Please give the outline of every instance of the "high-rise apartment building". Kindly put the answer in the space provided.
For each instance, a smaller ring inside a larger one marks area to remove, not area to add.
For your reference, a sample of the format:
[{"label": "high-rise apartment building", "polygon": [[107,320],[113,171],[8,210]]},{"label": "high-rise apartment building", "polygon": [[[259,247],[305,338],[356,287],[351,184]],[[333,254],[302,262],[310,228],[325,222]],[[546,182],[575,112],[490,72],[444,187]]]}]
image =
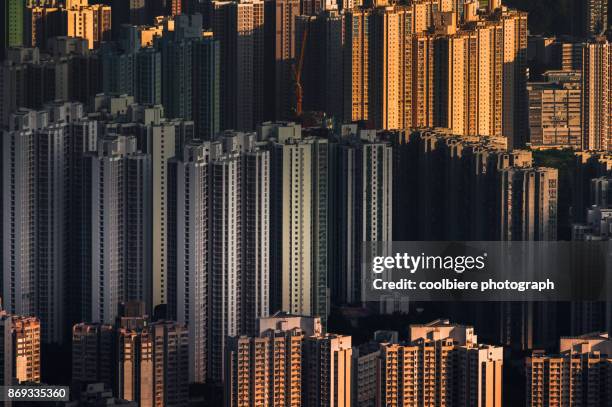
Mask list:
[{"label": "high-rise apartment building", "polygon": [[270,329],[255,337],[244,336],[229,338],[225,357],[226,373],[225,383],[226,405],[233,407],[245,407],[253,405],[271,406],[275,405],[294,406],[302,406],[302,365],[303,361],[302,346],[304,334],[298,327],[287,330],[278,330]]},{"label": "high-rise apartment building", "polygon": [[210,291],[210,327],[209,331],[210,359],[209,377],[216,382],[223,382],[223,355],[227,337],[254,332],[257,319],[268,315],[269,301],[269,235],[269,191],[270,175],[269,151],[262,150],[255,145],[255,134],[232,133],[228,131],[216,142],[211,145],[210,177],[209,190],[210,197],[209,240],[211,254],[208,263]]},{"label": "high-rise apartment building", "polygon": [[14,316],[12,320],[13,352],[15,359],[15,377],[18,382],[40,382],[41,374],[41,356],[40,352],[41,336],[40,322],[37,317],[30,317]]},{"label": "high-rise apartment building", "polygon": [[[68,256],[70,272],[68,277],[71,317],[71,323],[83,321],[112,323],[116,317],[118,303],[129,300],[144,301],[151,311],[154,281],[152,277],[153,255],[151,230],[154,224],[151,220],[153,208],[156,201],[151,199],[153,183],[151,143],[147,138],[154,132],[155,124],[130,123],[131,116],[121,126],[104,122],[104,118],[99,115],[100,122],[81,119],[71,123],[69,183],[70,194],[69,207],[71,215],[68,220],[70,252],[79,254]],[[154,117],[155,107],[145,111],[138,109],[138,105],[132,105],[129,111],[136,110],[143,115],[143,122],[147,120],[147,113]],[[138,151],[137,144],[146,149],[146,154]],[[107,135],[101,139],[97,137],[98,130]],[[113,114],[113,107],[107,113]]]},{"label": "high-rise apartment building", "polygon": [[559,146],[580,149],[582,145],[582,132],[581,119],[582,111],[581,98],[582,94],[580,81],[569,78],[551,82],[530,82],[527,87],[529,98],[529,118],[530,144],[534,146]]},{"label": "high-rise apartment building", "polygon": [[158,105],[162,103],[161,90],[161,54],[152,48],[145,48],[136,54],[135,67],[135,79],[136,83],[134,95],[136,101],[143,104]]},{"label": "high-rise apartment building", "polygon": [[37,281],[38,310],[37,315],[41,321],[43,342],[62,343],[67,333],[66,316],[67,312],[66,303],[67,290],[65,286],[68,276],[66,272],[68,265],[69,213],[70,138],[72,122],[83,118],[83,106],[77,103],[72,104],[58,102],[46,106],[51,118],[55,122],[37,131],[36,153],[37,157],[36,167],[37,181],[36,201],[37,217],[37,253],[36,257],[38,274]]},{"label": "high-rise apartment building", "polygon": [[[12,49],[7,58],[0,67],[0,119],[3,127],[7,127],[9,123],[9,115],[21,107],[30,108],[40,108],[42,103],[50,100],[52,92],[45,92],[50,81],[46,80],[52,75],[47,76],[43,74],[43,63],[41,63],[39,49],[22,49],[18,50]],[[39,84],[41,88],[35,88],[31,85],[34,78],[40,78]]]},{"label": "high-rise apartment building", "polygon": [[338,120],[343,119],[344,87],[343,56],[345,48],[344,44],[345,38],[344,34],[345,14],[332,7],[315,16],[299,16],[296,20],[296,41],[297,55],[301,55],[301,50],[304,42],[304,59],[301,72],[301,83],[303,94],[303,111],[321,111]]},{"label": "high-rise apartment building", "polygon": [[469,136],[477,135],[494,136],[502,136],[502,71],[503,65],[501,57],[503,31],[499,24],[494,22],[478,22],[472,29],[468,28],[436,41],[439,64],[436,68],[437,75],[439,75],[437,92],[436,119],[438,125],[450,128],[454,134]]},{"label": "high-rise apartment building", "polygon": [[328,291],[327,284],[328,194],[329,171],[328,142],[324,139],[303,136],[301,126],[294,123],[264,123],[260,128],[260,139],[269,140],[272,166],[271,171],[271,274],[271,309],[275,311],[280,310],[294,314],[318,316],[325,319],[327,313]]},{"label": "high-rise apartment building", "polygon": [[[412,57],[412,50],[417,40],[412,35],[410,28],[412,17],[411,9],[407,7],[394,7],[390,6],[374,9],[370,21],[370,72],[372,79],[369,94],[370,98],[369,105],[370,109],[369,120],[376,128],[395,129],[411,127],[413,107],[412,102],[412,82],[413,72],[417,71],[427,77],[428,68],[433,65],[425,63],[424,70],[412,69],[412,63],[415,62],[415,68],[419,65]],[[418,47],[421,52],[428,53],[429,47]],[[427,60],[427,55],[420,54]]]},{"label": "high-rise apartment building", "polygon": [[162,103],[168,117],[175,118],[182,118],[190,121],[192,117],[191,105],[192,99],[192,44],[188,41],[179,41],[167,42],[166,34],[160,42],[160,48],[162,56],[162,67],[163,71],[162,78]]},{"label": "high-rise apartment building", "polygon": [[[527,78],[526,64],[527,54],[527,14],[494,5],[495,9],[485,17],[474,16],[463,25],[459,25],[451,19],[445,19],[446,13],[438,14],[435,25],[438,34],[433,45],[434,53],[434,87],[433,104],[434,116],[433,121],[436,126],[448,128],[457,135],[504,136],[509,140],[509,146],[519,147],[528,141],[524,135],[528,128],[523,124],[527,118],[527,95],[525,89]],[[415,112],[420,117],[428,117],[422,113]],[[413,56],[414,64],[419,61]],[[418,126],[428,125],[425,121]]]},{"label": "high-rise apartment building", "polygon": [[267,119],[280,120],[289,120],[293,118],[296,103],[292,65],[297,57],[296,50],[296,27],[295,20],[300,14],[300,0],[276,0],[267,2],[265,12],[266,46],[270,51],[266,53],[265,72],[265,81],[267,92],[272,92],[270,98],[265,102],[269,104],[268,113],[263,116]]},{"label": "high-rise apartment building", "polygon": [[62,18],[61,9],[52,5],[39,6],[33,5],[28,5],[25,10],[25,17],[24,36],[25,34],[24,46],[33,47],[46,48],[49,38],[59,35],[65,34],[62,29]]},{"label": "high-rise apartment building", "polygon": [[330,269],[335,271],[330,275],[337,276],[330,281],[333,298],[339,303],[361,303],[364,299],[362,295],[362,287],[364,274],[362,252],[364,242],[392,242],[392,208],[393,150],[391,144],[381,139],[374,130],[360,130],[355,133],[351,132],[335,143],[330,143],[330,160],[333,178],[330,184],[330,196],[332,211],[330,218],[336,220],[329,227],[335,232],[330,234],[330,242],[334,245],[330,250]]},{"label": "high-rise apartment building", "polygon": [[[168,220],[169,216],[169,174],[168,170],[169,162],[177,152],[177,146],[180,139],[180,124],[174,121],[160,121],[156,120],[147,125],[146,136],[146,147],[142,150],[151,155],[152,175],[151,173],[152,183],[151,189],[152,197],[152,219],[156,219],[151,226],[152,230],[153,270],[153,283],[152,304],[146,304],[152,308],[160,304],[169,304],[168,296],[169,282],[168,269],[170,262],[168,255],[168,241],[167,237],[169,232]],[[157,115],[156,111],[161,114],[161,107],[157,107],[151,113]]]},{"label": "high-rise apartment building", "polygon": [[68,282],[68,297],[70,306],[68,309],[70,324],[75,324],[90,319],[91,311],[89,300],[91,256],[92,247],[90,243],[91,229],[90,218],[91,214],[87,204],[90,199],[91,189],[88,185],[89,177],[88,165],[89,161],[88,155],[96,150],[98,143],[98,123],[94,120],[81,119],[77,123],[73,124],[72,137],[70,149],[71,158],[70,167],[70,190],[69,209],[70,213],[69,240],[70,251],[74,254],[69,257],[70,278]]},{"label": "high-rise apartment building", "polygon": [[304,337],[303,352],[304,359],[302,368],[303,390],[303,406],[318,406],[323,405],[337,407],[352,407],[352,356],[351,337],[333,334],[325,334],[318,336]]},{"label": "high-rise apartment building", "polygon": [[527,141],[528,121],[528,103],[526,90],[527,74],[526,60],[527,54],[527,12],[503,9],[501,13],[500,21],[503,28],[503,79],[502,88],[503,92],[502,109],[503,124],[502,133],[509,141],[509,148],[522,148]]},{"label": "high-rise apartment building", "polygon": [[606,176],[591,179],[590,184],[589,193],[590,191],[590,199],[589,204],[593,206],[597,206],[601,208],[605,208],[607,209],[612,207],[612,179]]},{"label": "high-rise apartment building", "polygon": [[23,130],[3,132],[2,147],[3,222],[2,255],[3,265],[2,269],[3,285],[3,307],[10,312],[21,315],[35,315],[37,310],[36,263],[36,172],[36,158],[35,149],[36,139],[35,130],[37,125],[36,116],[33,112],[30,118],[34,120],[33,128],[27,128]]},{"label": "high-rise apartment building", "polygon": [[182,15],[175,17],[173,24],[164,26],[163,37],[154,40],[155,46],[161,53],[161,89],[162,103],[167,117],[194,121],[197,137],[204,140],[211,140],[221,129],[222,100],[221,76],[222,72],[221,45],[217,38],[202,32],[202,14]]},{"label": "high-rise apartment building", "polygon": [[375,331],[373,339],[358,346],[354,346],[352,352],[352,362],[353,374],[352,387],[353,391],[352,400],[354,406],[365,407],[375,407],[380,396],[380,375],[378,370],[380,365],[381,347],[381,343],[394,344],[398,344],[398,332],[394,331]]},{"label": "high-rise apartment building", "polygon": [[[161,376],[157,381],[157,385],[154,390],[155,398],[155,405],[160,406],[182,406],[187,403],[189,395],[189,390],[188,386],[189,380],[188,376],[189,372],[188,366],[190,362],[189,357],[189,345],[188,328],[183,325],[170,321],[158,321],[148,327],[153,343],[154,354],[156,358],[155,373]],[[158,393],[161,386],[163,386],[163,396],[159,398]]]},{"label": "high-rise apartment building", "polygon": [[0,21],[2,25],[2,29],[0,31],[0,61],[5,59],[7,48],[24,46],[25,35],[24,28],[26,4],[26,0],[5,0],[0,7]]},{"label": "high-rise apartment building", "polygon": [[[572,224],[572,241],[608,241],[612,234],[612,180],[608,175],[590,179],[589,197],[586,211],[586,216],[582,222]],[[571,302],[571,313],[570,334],[575,335],[581,335],[592,332],[607,332],[612,331],[612,305],[608,302],[583,302]]]},{"label": "high-rise apartment building", "polygon": [[[557,239],[557,210],[559,191],[558,170],[551,168],[522,168],[510,167],[500,171],[499,175],[500,189],[499,224],[497,240],[538,241],[553,241]],[[522,350],[550,346],[556,330],[556,322],[553,316],[557,313],[556,304],[541,302],[500,303],[500,343]]]},{"label": "high-rise apartment building", "polygon": [[[481,23],[476,32],[476,55],[478,55],[478,67],[475,81],[470,80],[471,90],[475,89],[477,103],[475,107],[470,106],[471,95],[463,93],[465,102],[461,105],[468,106],[468,129],[470,129],[470,122],[469,113],[476,113],[475,122],[475,135],[502,136],[502,82],[503,74],[502,69],[503,65],[500,58],[503,37],[502,30],[497,23]],[[468,47],[466,55],[473,55]]]},{"label": "high-rise apartment building", "polygon": [[270,304],[270,249],[271,245],[270,236],[270,201],[271,193],[270,189],[271,175],[270,151],[250,147],[246,148],[242,147],[242,160],[243,171],[241,184],[242,192],[242,205],[243,221],[241,226],[243,271],[241,285],[241,332],[248,335],[255,335],[259,319],[269,316]]},{"label": "high-rise apartment building", "polygon": [[183,1],[181,0],[165,0],[166,2],[166,13],[172,16],[176,16],[181,14],[182,12],[182,5]]},{"label": "high-rise apartment building", "polygon": [[222,382],[223,376],[222,356],[226,338],[230,336],[236,336],[240,331],[241,299],[242,253],[242,217],[246,215],[242,211],[242,178],[244,174],[239,153],[231,152],[224,154],[216,148],[221,149],[221,145],[215,145],[212,149],[210,168],[210,182],[209,186],[210,198],[210,254],[208,265],[210,292],[210,357],[210,375],[216,382]]},{"label": "high-rise apartment building", "polygon": [[72,380],[78,382],[84,383],[97,382],[103,382],[109,387],[113,385],[115,336],[112,325],[80,323],[75,325],[72,330]]},{"label": "high-rise apartment building", "polygon": [[[214,37],[220,42],[221,74],[221,84],[222,128],[243,131],[254,130],[257,124],[263,122],[264,68],[264,2],[260,0],[251,0],[246,2],[224,1],[213,1],[213,25]],[[284,87],[291,84],[285,82]]]},{"label": "high-rise apartment building", "polygon": [[[410,103],[412,116],[410,122],[404,121],[405,126],[399,128],[422,127],[432,127],[434,124],[434,38],[430,34],[422,33],[412,37],[412,60],[411,64],[412,76],[410,81],[412,102]],[[391,125],[386,128],[393,128]]]},{"label": "high-rise apartment building", "polygon": [[[125,94],[134,96],[135,101],[144,104],[161,104],[161,74],[162,70],[161,61],[161,53],[153,48],[140,48],[140,44],[131,37],[126,35],[133,42],[120,40],[120,43],[106,43],[99,54],[102,66],[102,89],[105,94]],[[131,28],[136,29],[136,27],[127,26]]]},{"label": "high-rise apartment building", "polygon": [[171,321],[159,321],[149,324],[146,317],[123,316],[116,321],[116,326],[108,325],[80,323],[73,327],[72,350],[73,355],[72,372],[72,379],[75,384],[83,384],[101,382],[108,388],[112,388],[121,399],[137,402],[140,406],[183,406],[187,404],[189,377],[188,361],[189,344],[187,327],[182,324]]},{"label": "high-rise apartment building", "polygon": [[4,386],[10,386],[16,383],[31,382],[40,382],[41,374],[41,359],[40,348],[41,340],[40,323],[38,318],[12,315],[0,309],[0,348],[2,351],[0,357],[0,383]]},{"label": "high-rise apartment building", "polygon": [[125,238],[124,242],[125,262],[125,268],[123,280],[123,301],[143,301],[151,310],[153,285],[152,276],[152,241],[150,237],[152,227],[151,222],[152,205],[150,200],[152,179],[151,162],[151,155],[139,153],[129,155],[126,160],[124,172],[125,180]]},{"label": "high-rise apartment building", "polygon": [[157,407],[166,406],[183,406],[187,403],[188,395],[188,336],[186,327],[171,321],[161,321],[149,325],[140,330],[121,328],[117,329],[117,393],[119,397],[126,400],[138,402],[139,406]]},{"label": "high-rise apartment building", "polygon": [[[192,116],[194,121],[197,138],[204,140],[212,140],[215,135],[220,132],[221,126],[221,72],[220,45],[216,38],[206,37],[192,42],[193,93],[192,106]],[[227,68],[223,65],[223,73]]]},{"label": "high-rise apartment building", "polygon": [[574,2],[574,7],[573,11],[575,17],[572,21],[572,34],[578,37],[587,38],[603,34],[608,27],[608,18],[609,6],[607,0],[585,0]]},{"label": "high-rise apartment building", "polygon": [[155,42],[162,55],[162,102],[167,117],[188,120],[192,120],[192,98],[197,95],[193,94],[193,78],[192,41],[202,38],[202,15],[182,15],[175,17],[173,30],[166,26],[162,38]]},{"label": "high-rise apartment building", "polygon": [[124,187],[125,169],[123,158],[128,154],[135,152],[135,139],[124,138],[120,140],[108,139],[99,139],[97,152],[89,157],[87,166],[88,176],[85,182],[91,186],[91,194],[88,201],[91,205],[92,211],[89,220],[91,224],[91,263],[90,276],[91,286],[87,289],[91,293],[89,299],[91,312],[87,319],[93,322],[112,324],[117,316],[118,305],[123,299],[123,288],[124,258],[123,245],[125,237],[123,233],[125,221],[124,208],[125,191]]},{"label": "high-rise apartment building", "polygon": [[500,171],[501,181],[501,193],[500,240],[541,241],[554,241],[557,237],[557,208],[559,188],[558,179],[558,170],[551,168],[519,168],[511,167]]},{"label": "high-rise apartment building", "polygon": [[210,143],[198,144],[194,142],[187,144],[169,164],[168,174],[169,186],[167,205],[171,208],[168,214],[168,269],[167,278],[169,307],[174,318],[179,322],[187,325],[189,333],[189,382],[204,382],[207,376],[209,336],[209,307],[210,277],[208,266],[210,259],[209,236],[209,184]]},{"label": "high-rise apartment building", "polygon": [[612,342],[607,333],[592,333],[581,336],[561,338],[559,354],[546,354],[542,352],[535,352],[526,360],[527,388],[527,405],[539,407],[541,406],[571,404],[601,407],[609,405],[612,401],[612,357]]},{"label": "high-rise apartment building", "polygon": [[47,105],[40,111],[22,109],[11,115],[9,131],[3,132],[3,185],[8,186],[3,190],[4,226],[2,252],[5,260],[3,278],[3,296],[7,310],[14,313],[19,312],[25,315],[37,315],[41,321],[43,341],[49,343],[61,343],[67,330],[66,319],[66,282],[68,277],[69,199],[70,150],[72,129],[75,123],[83,119],[83,106],[78,103],[55,102]]},{"label": "high-rise apartment building", "polygon": [[66,27],[66,35],[70,37],[79,37],[87,39],[89,48],[92,49],[98,47],[102,41],[110,40],[111,28],[111,7],[103,4],[97,4],[89,5],[87,1],[77,0],[79,1],[67,1],[62,11],[64,15]]},{"label": "high-rise apartment building", "polygon": [[582,106],[583,112],[582,121],[584,142],[582,148],[592,150],[612,150],[612,76],[611,72],[612,62],[612,44],[605,39],[600,37],[594,41],[585,44],[583,55],[582,80]]},{"label": "high-rise apartment building", "polygon": [[556,64],[556,69],[561,69],[562,71],[575,70],[581,71],[583,60],[582,56],[584,44],[581,42],[575,42],[557,41],[552,44],[553,50],[553,60],[552,62]]},{"label": "high-rise apartment building", "polygon": [[345,50],[343,58],[343,74],[344,78],[343,89],[344,107],[343,116],[345,121],[365,121],[369,120],[370,80],[370,31],[369,27],[373,12],[369,9],[355,8],[347,11],[345,15]]},{"label": "high-rise apartment building", "polygon": [[150,23],[148,14],[147,5],[145,0],[112,0],[111,4],[112,10],[112,30],[115,35],[119,32],[121,25],[125,24],[136,25],[145,25]]}]

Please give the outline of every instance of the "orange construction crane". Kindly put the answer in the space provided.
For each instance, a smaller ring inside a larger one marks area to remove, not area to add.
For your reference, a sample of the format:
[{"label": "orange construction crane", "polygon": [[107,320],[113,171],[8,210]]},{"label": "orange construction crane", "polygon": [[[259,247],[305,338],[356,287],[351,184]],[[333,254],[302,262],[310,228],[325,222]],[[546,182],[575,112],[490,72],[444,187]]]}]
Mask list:
[{"label": "orange construction crane", "polygon": [[297,65],[297,69],[295,63],[292,67],[294,76],[295,83],[296,105],[296,116],[299,118],[302,114],[302,110],[303,90],[301,82],[301,76],[303,65],[305,49],[307,42],[308,33],[309,29],[309,23],[306,23],[302,36],[302,40],[299,58]]}]

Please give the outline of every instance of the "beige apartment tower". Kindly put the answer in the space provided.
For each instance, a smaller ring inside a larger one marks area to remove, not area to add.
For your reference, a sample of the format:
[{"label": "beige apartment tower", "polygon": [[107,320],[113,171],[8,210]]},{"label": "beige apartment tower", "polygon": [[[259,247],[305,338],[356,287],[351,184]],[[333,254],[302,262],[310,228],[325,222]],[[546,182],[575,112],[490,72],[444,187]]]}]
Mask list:
[{"label": "beige apartment tower", "polygon": [[389,7],[374,9],[371,16],[370,35],[372,42],[370,53],[371,63],[370,67],[372,76],[369,105],[370,109],[369,117],[370,121],[376,128],[391,129],[397,129],[410,127],[412,120],[412,89],[411,85],[412,71],[412,55],[411,51],[413,46],[412,35],[408,30],[410,26],[412,14],[409,7]]},{"label": "beige apartment tower", "polygon": [[[437,66],[435,66],[436,87],[435,125],[450,129],[454,134],[469,136],[477,135],[503,137],[507,138],[509,147],[521,147],[527,140],[527,112],[528,104],[526,90],[527,14],[495,6],[488,18],[476,17],[460,26],[458,31],[448,29],[436,38],[435,49]],[[428,118],[426,114],[416,111],[417,117]],[[427,123],[417,123],[422,126]]]},{"label": "beige apartment tower", "polygon": [[126,400],[135,401],[142,407],[158,407],[184,405],[188,398],[188,335],[186,326],[170,321],[160,321],[139,329],[119,328],[116,334],[117,338],[117,388],[119,397]]},{"label": "beige apartment tower", "polygon": [[438,41],[441,66],[436,67],[443,88],[439,90],[439,96],[448,97],[448,101],[443,99],[437,115],[437,125],[449,128],[453,134],[468,136],[502,136],[502,62],[501,58],[502,42],[502,29],[499,23],[487,21],[477,23],[473,27],[465,29]]},{"label": "beige apartment tower", "polygon": [[111,7],[102,4],[88,5],[88,1],[67,1],[64,12],[66,21],[67,33],[68,37],[76,37],[85,38],[88,42],[89,49],[97,48],[101,42],[110,39],[111,25]]},{"label": "beige apartment tower", "polygon": [[416,3],[410,6],[394,6],[381,4],[371,9],[354,9],[347,13],[345,20],[345,39],[347,46],[345,53],[345,118],[367,121],[377,128],[390,129],[401,129],[415,127],[429,127],[434,125],[434,35],[425,32],[433,23],[432,1]]},{"label": "beige apartment tower", "polygon": [[582,121],[584,142],[583,149],[594,150],[612,150],[612,44],[603,38],[599,38],[592,42],[585,44],[583,53],[582,84],[583,89],[582,98],[583,117]]},{"label": "beige apartment tower", "polygon": [[476,30],[477,40],[477,61],[476,90],[477,103],[476,116],[476,130],[478,135],[502,136],[502,97],[503,63],[501,59],[503,35],[502,29],[498,23],[480,22]]},{"label": "beige apartment tower", "polygon": [[158,378],[154,376],[153,362],[153,348],[151,338],[147,333],[139,332],[133,330],[122,328],[117,332],[118,348],[118,370],[117,374],[119,395],[122,399],[133,401],[138,401],[140,406],[153,406],[153,388],[156,388],[156,382]]},{"label": "beige apartment tower", "polygon": [[286,331],[270,329],[262,333],[257,337],[249,337],[245,336],[230,338],[226,346],[225,371],[226,377],[225,381],[226,407],[249,407],[254,406],[271,407],[280,406],[297,407],[302,406],[302,344],[305,333],[297,327]]},{"label": "beige apartment tower", "polygon": [[369,47],[369,22],[372,15],[372,11],[368,9],[356,8],[346,12],[345,21],[344,84],[344,119],[347,121],[367,121],[369,118],[369,91],[370,87],[369,78],[370,62]]},{"label": "beige apartment tower", "polygon": [[32,382],[40,382],[41,376],[41,362],[40,355],[41,333],[40,321],[35,317],[27,317],[12,315],[0,309],[0,350],[2,354],[0,357],[0,386],[9,385],[13,385],[15,380],[17,383]]}]

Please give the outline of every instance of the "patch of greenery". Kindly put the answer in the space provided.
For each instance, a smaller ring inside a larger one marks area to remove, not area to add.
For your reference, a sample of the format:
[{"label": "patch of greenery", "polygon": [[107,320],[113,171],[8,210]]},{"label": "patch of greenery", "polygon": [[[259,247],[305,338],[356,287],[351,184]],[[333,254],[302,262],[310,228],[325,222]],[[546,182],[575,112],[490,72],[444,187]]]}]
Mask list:
[{"label": "patch of greenery", "polygon": [[534,150],[532,154],[536,166],[557,168],[561,171],[573,170],[575,160],[574,151],[570,149],[564,149],[560,150],[554,149],[548,150]]}]

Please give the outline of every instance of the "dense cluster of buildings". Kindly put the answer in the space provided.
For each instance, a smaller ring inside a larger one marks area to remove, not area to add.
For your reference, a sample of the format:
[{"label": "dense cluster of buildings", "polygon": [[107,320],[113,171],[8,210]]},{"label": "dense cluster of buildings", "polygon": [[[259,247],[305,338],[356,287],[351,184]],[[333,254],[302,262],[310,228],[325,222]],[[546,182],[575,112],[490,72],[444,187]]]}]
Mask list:
[{"label": "dense cluster of buildings", "polygon": [[[373,341],[356,347],[350,336],[326,332],[331,306],[354,306],[385,314],[407,310],[401,297],[370,304],[365,300],[363,243],[397,241],[555,241],[567,225],[574,240],[608,240],[612,230],[612,42],[603,35],[608,19],[604,0],[584,1],[573,38],[528,36],[527,13],[508,8],[498,0],[325,1],[311,0],[236,1],[142,0],[5,0],[0,7],[0,79],[1,255],[0,384],[41,382],[40,344],[72,345],[72,376],[82,406],[116,398],[144,406],[186,406],[191,382],[222,385],[228,406],[417,406],[421,405],[502,406],[503,347],[523,352],[557,346],[556,304],[503,303],[473,312],[474,326],[488,328],[501,346],[479,344],[473,328],[442,320],[411,326],[406,342],[391,332],[378,332]],[[562,340],[559,356],[535,352],[526,365],[531,405],[554,405],[556,399],[585,399],[599,382],[597,406],[609,405],[610,341],[603,335]],[[571,330],[577,335],[612,328],[609,304],[582,303],[571,305]],[[539,149],[575,149],[575,187],[569,191],[566,171],[538,164]],[[560,224],[567,216],[572,203],[572,225]],[[571,375],[555,376],[558,364]],[[574,380],[566,390],[556,380]]]},{"label": "dense cluster of buildings", "polygon": [[402,3],[379,1],[365,3],[230,1],[132,1],[90,5],[85,1],[38,1],[12,0],[5,5],[4,20],[8,31],[1,51],[5,61],[0,78],[0,121],[6,126],[9,113],[19,107],[40,108],[46,101],[77,100],[87,104],[97,92],[131,94],[138,103],[163,104],[167,117],[195,121],[198,138],[209,139],[225,128],[251,132],[265,120],[289,120],[305,111],[323,112],[338,122],[365,121],[371,128],[396,129],[442,126],[457,135],[506,136],[510,147],[537,146],[606,149],[611,130],[609,71],[611,45],[602,35],[607,23],[607,4],[600,0],[582,2],[574,38],[528,36],[526,13],[506,8],[500,1],[421,0]]},{"label": "dense cluster of buildings", "polygon": [[175,406],[186,405],[188,401],[189,369],[189,332],[184,324],[162,320],[151,322],[144,312],[144,303],[129,302],[122,305],[121,313],[114,324],[101,324],[81,323],[74,326],[72,332],[72,379],[75,385],[81,384],[102,383],[106,388],[113,389],[116,396],[126,400],[137,401],[139,406]]},{"label": "dense cluster of buildings", "polygon": [[550,405],[562,405],[567,404],[605,406],[612,402],[612,351],[612,341],[607,334],[594,333],[573,337],[561,337],[558,354],[545,354],[541,352],[536,352],[526,361],[527,385],[527,405],[536,407]]}]

